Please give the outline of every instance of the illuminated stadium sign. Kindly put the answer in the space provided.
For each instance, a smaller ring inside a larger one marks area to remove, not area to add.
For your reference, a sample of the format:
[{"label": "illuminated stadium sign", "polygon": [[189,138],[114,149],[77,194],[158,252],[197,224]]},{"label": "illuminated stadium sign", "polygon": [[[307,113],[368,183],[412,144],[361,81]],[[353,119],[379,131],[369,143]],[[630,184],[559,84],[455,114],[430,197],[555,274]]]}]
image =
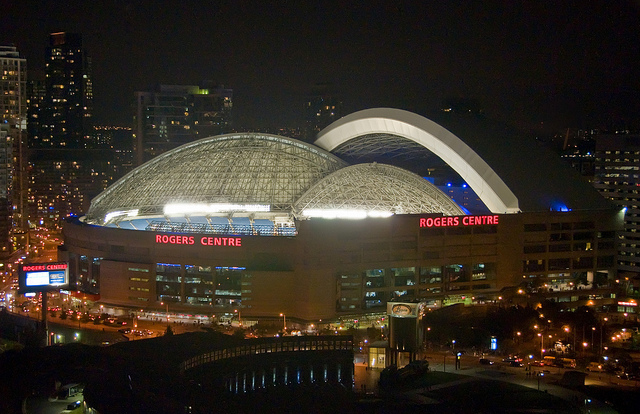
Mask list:
[{"label": "illuminated stadium sign", "polygon": [[242,247],[242,237],[213,237],[205,236],[201,237],[178,235],[167,235],[155,234],[155,242],[158,244],[181,245],[193,245],[197,243],[204,246],[217,246]]},{"label": "illuminated stadium sign", "polygon": [[68,263],[43,263],[41,264],[25,264],[21,266],[20,271],[19,285],[21,291],[29,292],[33,292],[59,289],[68,287],[69,281],[69,268]]},{"label": "illuminated stadium sign", "polygon": [[453,227],[466,226],[489,225],[497,225],[499,222],[499,215],[480,215],[478,216],[452,216],[438,217],[420,218],[419,222],[419,226],[428,228],[433,227]]}]

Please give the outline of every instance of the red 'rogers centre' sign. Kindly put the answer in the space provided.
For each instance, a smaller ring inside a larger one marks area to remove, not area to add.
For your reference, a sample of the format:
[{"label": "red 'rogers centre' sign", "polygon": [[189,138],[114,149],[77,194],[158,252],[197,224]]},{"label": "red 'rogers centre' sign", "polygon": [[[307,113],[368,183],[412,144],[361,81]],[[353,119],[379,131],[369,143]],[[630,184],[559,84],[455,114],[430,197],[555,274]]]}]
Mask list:
[{"label": "red 'rogers centre' sign", "polygon": [[499,215],[481,215],[479,216],[454,216],[438,217],[420,218],[419,223],[419,227],[450,227],[465,226],[488,225],[497,225],[499,222]]},{"label": "red 'rogers centre' sign", "polygon": [[184,245],[193,245],[197,242],[202,245],[207,246],[219,246],[242,247],[242,238],[238,237],[210,237],[206,236],[202,237],[177,235],[163,235],[157,234],[155,237],[155,242],[159,244]]},{"label": "red 'rogers centre' sign", "polygon": [[61,270],[63,270],[67,269],[67,264],[65,263],[59,263],[55,264],[40,264],[26,265],[22,266],[22,270],[26,272],[37,271]]}]

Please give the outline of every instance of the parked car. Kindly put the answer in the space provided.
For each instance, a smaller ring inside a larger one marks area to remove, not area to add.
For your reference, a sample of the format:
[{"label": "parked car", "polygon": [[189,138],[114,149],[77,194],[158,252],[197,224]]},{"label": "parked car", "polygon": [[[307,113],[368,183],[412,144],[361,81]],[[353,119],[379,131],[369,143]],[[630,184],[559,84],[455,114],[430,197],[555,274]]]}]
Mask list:
[{"label": "parked car", "polygon": [[587,371],[592,372],[604,372],[603,365],[596,362],[591,362],[586,368]]},{"label": "parked car", "polygon": [[493,361],[490,360],[485,358],[482,358],[478,360],[481,365],[493,365]]}]

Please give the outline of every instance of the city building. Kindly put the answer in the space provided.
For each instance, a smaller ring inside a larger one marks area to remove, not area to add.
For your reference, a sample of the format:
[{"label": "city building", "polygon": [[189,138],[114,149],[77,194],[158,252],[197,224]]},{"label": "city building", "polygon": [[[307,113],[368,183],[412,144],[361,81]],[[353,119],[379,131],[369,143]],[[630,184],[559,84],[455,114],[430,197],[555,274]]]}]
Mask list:
[{"label": "city building", "polygon": [[5,260],[15,249],[12,242],[12,231],[23,232],[27,229],[24,200],[26,195],[24,174],[25,170],[25,149],[27,112],[26,107],[26,96],[27,68],[26,59],[22,58],[16,48],[12,46],[0,46],[0,257]]},{"label": "city building", "polygon": [[61,149],[80,149],[85,148],[90,136],[92,126],[93,106],[92,71],[91,59],[83,48],[81,34],[60,32],[50,34],[50,42],[45,51],[45,93],[41,108],[41,115],[39,123],[41,134],[37,136],[30,136],[30,148]]},{"label": "city building", "polygon": [[91,59],[83,47],[81,34],[59,32],[50,34],[49,45],[45,50],[44,81],[35,77],[29,83],[29,128],[28,203],[29,217],[33,225],[41,226],[54,230],[60,227],[62,219],[87,210],[90,200],[108,185],[112,161],[111,154],[96,148],[92,125],[93,111],[92,66]]},{"label": "city building", "polygon": [[640,135],[635,134],[601,134],[596,138],[595,170],[594,185],[603,196],[611,200],[620,208],[624,209],[624,231],[620,233],[618,262],[619,276],[623,280],[628,283],[629,288],[633,288],[636,292],[640,291]]},{"label": "city building", "polygon": [[332,94],[330,90],[330,85],[325,83],[320,83],[313,86],[311,93],[307,97],[303,106],[304,130],[304,136],[303,137],[305,141],[313,141],[318,133],[330,124],[343,116],[343,106],[342,101]]},{"label": "city building", "polygon": [[[430,309],[452,304],[515,303],[534,297],[550,298],[572,308],[589,303],[595,307],[615,305],[620,289],[616,272],[616,232],[622,228],[622,211],[601,195],[558,157],[479,116],[459,118],[448,114],[435,121],[407,111],[379,107],[350,114],[321,131],[314,145],[282,136],[254,133],[236,133],[206,138],[178,147],[133,170],[94,199],[85,216],[64,223],[64,243],[58,258],[69,263],[76,290],[99,294],[101,303],[144,309],[165,309],[208,314],[241,311],[244,319],[281,316],[312,321],[385,313],[388,301],[422,301]],[[455,180],[466,183],[483,203],[482,211],[466,211],[423,176],[440,163],[460,175]]]},{"label": "city building", "polygon": [[156,91],[142,92],[136,92],[137,111],[135,121],[136,154],[138,166],[152,158],[181,145],[201,138],[230,132],[232,124],[233,91],[222,86],[213,84],[200,86],[186,85],[160,85]]}]

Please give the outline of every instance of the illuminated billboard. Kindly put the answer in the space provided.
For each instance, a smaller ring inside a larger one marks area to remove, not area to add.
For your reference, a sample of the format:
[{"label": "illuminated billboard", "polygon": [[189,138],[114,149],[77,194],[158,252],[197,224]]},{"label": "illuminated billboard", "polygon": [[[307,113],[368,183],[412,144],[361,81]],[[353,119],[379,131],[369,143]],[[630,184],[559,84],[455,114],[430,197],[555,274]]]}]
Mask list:
[{"label": "illuminated billboard", "polygon": [[46,263],[24,264],[20,267],[19,287],[21,292],[34,292],[50,290],[64,289],[68,288],[69,282],[69,267],[68,263]]}]

